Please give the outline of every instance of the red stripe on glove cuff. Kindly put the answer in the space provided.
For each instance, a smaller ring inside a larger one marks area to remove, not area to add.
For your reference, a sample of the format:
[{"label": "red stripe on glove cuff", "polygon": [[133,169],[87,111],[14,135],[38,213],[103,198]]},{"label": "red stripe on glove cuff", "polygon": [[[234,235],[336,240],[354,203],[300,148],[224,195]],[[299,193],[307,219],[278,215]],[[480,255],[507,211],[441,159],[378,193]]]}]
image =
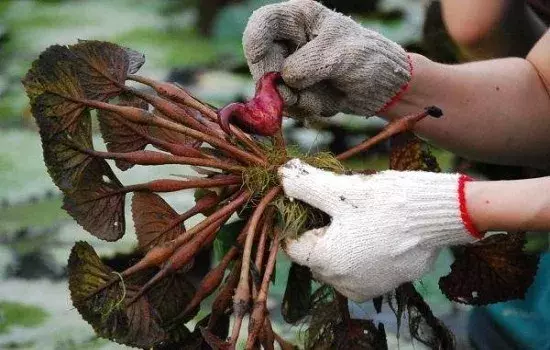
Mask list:
[{"label": "red stripe on glove cuff", "polygon": [[388,109],[400,100],[404,94],[408,89],[410,85],[410,81],[412,80],[413,72],[413,68],[412,61],[410,55],[407,55],[407,61],[409,66],[410,78],[406,83],[402,85],[397,93],[387,102],[382,107],[379,111],[374,114],[377,114],[382,113]]},{"label": "red stripe on glove cuff", "polygon": [[466,182],[472,181],[472,178],[466,175],[461,175],[459,179],[458,186],[459,207],[460,207],[461,218],[466,229],[474,238],[479,239],[483,238],[483,233],[479,232],[475,227],[471,217],[467,209],[465,194],[465,186]]}]

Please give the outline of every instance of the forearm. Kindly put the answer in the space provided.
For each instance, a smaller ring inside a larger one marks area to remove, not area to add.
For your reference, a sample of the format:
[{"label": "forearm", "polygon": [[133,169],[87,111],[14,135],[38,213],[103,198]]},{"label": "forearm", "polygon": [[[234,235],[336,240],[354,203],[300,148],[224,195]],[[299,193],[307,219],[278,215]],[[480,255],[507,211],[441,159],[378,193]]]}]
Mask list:
[{"label": "forearm", "polygon": [[508,181],[476,181],[468,182],[465,189],[467,208],[475,227],[481,232],[501,230],[508,231],[550,231],[550,177],[533,179]]},{"label": "forearm", "polygon": [[389,119],[418,111],[428,105],[436,105],[442,108],[445,117],[438,119],[426,119],[417,124],[415,131],[435,144],[468,158],[502,164],[527,165],[546,168],[550,163],[550,98],[544,84],[537,71],[529,61],[518,58],[499,59],[451,66],[435,63],[419,55],[411,54],[414,68],[414,73],[408,90],[397,104],[390,108],[383,116]]},{"label": "forearm", "polygon": [[471,60],[475,60],[502,57],[524,57],[546,29],[544,25],[530,8],[525,1],[509,0],[441,0],[443,19],[449,34],[460,48],[465,58]]}]

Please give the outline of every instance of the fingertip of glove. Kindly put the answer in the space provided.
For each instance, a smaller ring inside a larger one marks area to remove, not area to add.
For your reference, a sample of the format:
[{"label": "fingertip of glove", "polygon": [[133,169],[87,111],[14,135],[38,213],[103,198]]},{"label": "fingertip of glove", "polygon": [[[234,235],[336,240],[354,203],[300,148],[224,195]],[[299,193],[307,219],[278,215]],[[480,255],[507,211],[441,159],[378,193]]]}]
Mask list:
[{"label": "fingertip of glove", "polygon": [[314,229],[307,231],[303,233],[296,239],[287,238],[284,242],[283,246],[285,251],[290,258],[297,263],[302,265],[309,266],[310,262],[311,255],[321,236],[325,234],[327,227],[321,227],[323,228]]}]

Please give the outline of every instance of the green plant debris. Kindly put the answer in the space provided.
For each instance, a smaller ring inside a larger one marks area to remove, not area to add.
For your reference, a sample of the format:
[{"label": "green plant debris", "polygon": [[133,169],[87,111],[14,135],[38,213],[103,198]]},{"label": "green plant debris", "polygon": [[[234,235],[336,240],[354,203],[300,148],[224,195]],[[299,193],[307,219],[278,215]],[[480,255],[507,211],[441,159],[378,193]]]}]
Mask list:
[{"label": "green plant debris", "polygon": [[244,182],[245,186],[252,192],[259,195],[262,194],[279,183],[277,172],[278,168],[288,160],[294,158],[298,158],[310,165],[322,169],[339,173],[343,173],[345,169],[341,162],[337,160],[335,156],[329,152],[321,152],[311,155],[301,153],[297,147],[291,146],[287,148],[286,153],[276,148],[269,144],[263,144],[264,152],[267,157],[267,161],[270,167],[255,166],[249,167],[243,172]]},{"label": "green plant debris", "polygon": [[15,302],[0,301],[0,334],[7,333],[11,327],[15,326],[24,327],[36,327],[43,323],[49,316],[47,312],[36,306],[29,305]]},{"label": "green plant debris", "polygon": [[280,196],[273,202],[279,213],[280,225],[282,230],[278,237],[282,240],[289,238],[296,238],[300,234],[307,230],[324,226],[329,223],[328,222],[326,214],[315,208],[309,205],[299,201],[289,199],[283,196]]},{"label": "green plant debris", "polygon": [[[296,147],[292,147],[287,148],[286,154],[270,145],[263,144],[264,150],[267,156],[268,162],[271,166],[267,168],[259,166],[249,167],[243,172],[244,184],[248,190],[258,195],[264,194],[268,190],[279,184],[277,173],[278,168],[288,160],[294,158],[298,158],[310,165],[322,169],[338,173],[343,173],[346,169],[338,159],[330,152],[321,152],[314,154],[303,154]],[[279,196],[273,203],[279,213],[280,224],[282,231],[279,237],[283,239],[296,236],[306,230],[326,225],[327,216],[320,211],[300,201],[292,201],[283,196]]]}]

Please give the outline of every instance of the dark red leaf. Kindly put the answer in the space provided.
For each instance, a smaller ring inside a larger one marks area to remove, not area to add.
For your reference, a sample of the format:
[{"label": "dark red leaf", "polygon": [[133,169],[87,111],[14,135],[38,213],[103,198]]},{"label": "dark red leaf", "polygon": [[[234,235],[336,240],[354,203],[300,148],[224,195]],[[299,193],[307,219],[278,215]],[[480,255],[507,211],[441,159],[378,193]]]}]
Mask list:
[{"label": "dark red leaf", "polygon": [[513,234],[499,234],[490,236],[479,242],[465,246],[457,247],[455,251],[455,261],[451,266],[451,273],[441,278],[439,282],[440,288],[449,299],[457,302],[474,305],[482,305],[515,299],[523,298],[527,290],[532,283],[537,270],[539,256],[525,253],[523,249],[525,242],[525,234],[521,233]]},{"label": "dark red leaf", "polygon": [[115,284],[90,298],[87,297],[114,276],[112,270],[103,264],[91,246],[84,242],[77,242],[71,252],[68,263],[69,275],[69,287],[73,304],[85,320],[91,325],[98,336],[107,338],[119,343],[142,348],[146,348],[163,341],[167,338],[165,331],[159,325],[146,298],[142,297],[131,305],[126,306],[128,300],[132,298],[137,291],[137,287],[125,281]]},{"label": "dark red leaf", "polygon": [[74,192],[65,194],[63,208],[85,229],[96,237],[109,241],[113,241],[117,240],[123,236],[125,231],[125,222],[124,211],[125,193],[120,191],[123,187],[112,171],[107,163],[103,160],[95,158],[83,169],[83,175],[78,187]]},{"label": "dark red leaf", "polygon": [[[148,133],[146,126],[136,124],[126,120],[121,121],[121,117],[118,116],[113,112],[101,109],[98,113],[99,126],[108,151],[111,152],[131,152],[145,149],[149,141],[141,135]],[[139,108],[147,110],[148,103],[134,96],[131,95],[121,94],[119,105]],[[117,167],[123,171],[131,168],[134,164],[121,160],[114,160]]]},{"label": "dark red leaf", "polygon": [[50,176],[55,184],[65,193],[73,193],[78,187],[85,171],[92,159],[89,155],[76,150],[74,146],[85,148],[92,148],[91,127],[91,120],[88,112],[84,112],[86,115],[82,117],[74,125],[75,127],[72,135],[65,131],[56,132],[56,122],[47,117],[42,117],[39,113],[35,113],[36,119],[39,126],[42,143],[44,161],[47,167]]},{"label": "dark red leaf", "polygon": [[127,75],[135,73],[141,66],[145,62],[144,55],[108,42],[80,40],[78,44],[68,46],[77,58],[77,68],[78,78],[86,96],[90,99],[103,101],[120,93],[125,82]]},{"label": "dark red leaf", "polygon": [[[73,247],[69,260],[69,286],[73,303],[85,320],[91,324],[98,335],[126,345],[148,348],[165,344],[185,343],[194,341],[191,333],[185,326],[185,320],[178,319],[176,324],[176,318],[193,296],[195,289],[182,273],[172,274],[163,279],[153,288],[134,302],[130,302],[139,290],[159,270],[155,268],[146,269],[132,275],[94,294],[99,288],[116,276],[113,270],[102,262],[91,246],[83,242],[79,242]],[[118,257],[117,262],[124,266],[130,265],[128,261],[123,261],[125,257]],[[128,256],[131,260],[136,256],[132,254]],[[191,313],[189,319],[195,316]]]},{"label": "dark red leaf", "polygon": [[55,45],[49,47],[42,53],[38,59],[33,62],[32,67],[22,81],[33,108],[33,115],[37,118],[37,113],[42,117],[54,118],[57,121],[51,125],[52,130],[52,134],[64,130],[69,130],[70,134],[75,131],[76,123],[84,112],[86,107],[77,100],[84,98],[84,92],[78,80],[74,63],[76,59],[74,54],[66,46]]},{"label": "dark red leaf", "polygon": [[159,195],[147,192],[138,192],[133,195],[132,204],[132,212],[134,220],[135,229],[139,244],[139,248],[146,251],[158,245],[173,239],[186,231],[183,223],[177,223],[178,215]]}]

